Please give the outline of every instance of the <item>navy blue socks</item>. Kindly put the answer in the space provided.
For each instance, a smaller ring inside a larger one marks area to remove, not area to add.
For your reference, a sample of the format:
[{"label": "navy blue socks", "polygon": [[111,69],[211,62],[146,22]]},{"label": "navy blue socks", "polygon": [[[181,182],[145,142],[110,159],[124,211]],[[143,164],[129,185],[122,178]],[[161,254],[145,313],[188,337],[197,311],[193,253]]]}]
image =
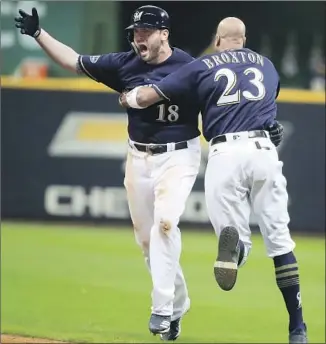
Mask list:
[{"label": "navy blue socks", "polygon": [[290,319],[289,322],[289,331],[291,332],[295,329],[300,328],[304,328],[302,312],[301,297],[300,293],[299,276],[298,265],[295,257],[292,251],[290,253],[279,256],[273,258],[274,262],[276,277],[277,284],[283,296]]}]

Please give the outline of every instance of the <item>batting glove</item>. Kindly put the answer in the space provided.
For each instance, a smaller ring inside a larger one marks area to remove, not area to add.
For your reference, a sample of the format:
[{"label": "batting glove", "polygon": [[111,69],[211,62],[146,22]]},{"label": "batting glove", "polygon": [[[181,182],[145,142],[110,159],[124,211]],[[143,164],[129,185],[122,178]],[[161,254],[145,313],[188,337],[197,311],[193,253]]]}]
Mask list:
[{"label": "batting glove", "polygon": [[36,8],[32,8],[32,15],[27,14],[27,13],[20,9],[19,11],[20,17],[16,17],[15,19],[16,23],[15,26],[20,29],[21,34],[25,34],[30,36],[36,38],[40,35],[41,31],[39,24],[39,17]]},{"label": "batting glove", "polygon": [[277,121],[275,121],[275,123],[267,128],[268,133],[269,131],[270,138],[273,144],[277,147],[279,146],[283,139],[284,129],[281,123]]}]

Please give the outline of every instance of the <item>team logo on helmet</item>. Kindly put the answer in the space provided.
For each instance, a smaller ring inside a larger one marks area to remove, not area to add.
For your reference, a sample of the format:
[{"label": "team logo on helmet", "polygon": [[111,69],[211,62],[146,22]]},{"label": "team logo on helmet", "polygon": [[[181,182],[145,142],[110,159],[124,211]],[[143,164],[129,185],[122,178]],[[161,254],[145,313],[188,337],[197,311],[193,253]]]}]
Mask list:
[{"label": "team logo on helmet", "polygon": [[143,11],[139,12],[138,10],[136,13],[135,11],[134,18],[134,22],[142,20],[141,19],[141,17],[143,13]]}]

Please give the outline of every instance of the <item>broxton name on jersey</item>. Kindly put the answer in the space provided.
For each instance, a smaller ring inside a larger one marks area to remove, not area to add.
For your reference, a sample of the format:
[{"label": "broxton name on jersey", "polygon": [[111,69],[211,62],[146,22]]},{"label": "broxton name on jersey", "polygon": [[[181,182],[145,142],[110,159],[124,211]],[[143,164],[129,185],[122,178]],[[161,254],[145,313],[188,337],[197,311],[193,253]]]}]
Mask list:
[{"label": "broxton name on jersey", "polygon": [[249,49],[243,48],[207,55],[192,62],[153,86],[161,96],[172,101],[176,102],[179,97],[187,96],[198,103],[203,117],[203,133],[207,141],[218,135],[236,132],[263,129],[274,122],[277,110],[277,106],[275,101],[279,91],[279,76],[271,61],[267,58]]},{"label": "broxton name on jersey", "polygon": [[[133,51],[125,52],[113,53],[97,56],[80,55],[78,62],[80,69],[88,76],[97,81],[102,83],[120,93],[125,90],[128,90],[141,85],[149,85],[159,81],[182,66],[194,60],[189,54],[177,48],[173,48],[172,55],[162,63],[155,65],[148,64],[142,61]],[[177,142],[191,139],[200,135],[198,128],[198,107],[193,106],[192,101],[181,97],[177,103],[165,101],[142,110],[129,108],[127,109],[128,117],[128,132],[130,139],[143,143],[160,143]]]}]

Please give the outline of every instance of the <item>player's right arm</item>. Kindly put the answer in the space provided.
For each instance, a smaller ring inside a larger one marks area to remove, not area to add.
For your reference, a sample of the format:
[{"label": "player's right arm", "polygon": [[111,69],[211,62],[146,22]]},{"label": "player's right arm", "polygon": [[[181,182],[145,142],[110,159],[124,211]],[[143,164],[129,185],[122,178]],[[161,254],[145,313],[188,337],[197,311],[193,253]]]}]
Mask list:
[{"label": "player's right arm", "polygon": [[15,18],[16,23],[16,27],[19,28],[21,33],[34,37],[37,42],[41,47],[49,56],[53,60],[58,64],[64,68],[71,71],[76,72],[78,71],[77,65],[79,54],[68,46],[60,42],[54,38],[44,30],[40,28],[39,23],[39,17],[36,8],[32,8],[32,15],[28,14],[22,10],[19,10],[20,17]]},{"label": "player's right arm", "polygon": [[62,67],[67,70],[78,73],[78,63],[77,65],[79,54],[68,46],[62,43],[54,38],[44,30],[42,29],[39,36],[36,39],[37,42],[47,54],[50,58]]},{"label": "player's right arm", "polygon": [[73,72],[80,74],[84,74],[96,81],[104,84],[119,92],[121,92],[123,88],[118,74],[119,68],[123,65],[125,53],[114,53],[96,56],[82,55],[79,54],[70,47],[58,41],[43,29],[40,28],[39,19],[36,8],[33,8],[31,16],[22,10],[19,10],[20,17],[15,17],[16,27],[20,29],[21,33],[35,38],[38,43],[51,59],[64,68]]}]

